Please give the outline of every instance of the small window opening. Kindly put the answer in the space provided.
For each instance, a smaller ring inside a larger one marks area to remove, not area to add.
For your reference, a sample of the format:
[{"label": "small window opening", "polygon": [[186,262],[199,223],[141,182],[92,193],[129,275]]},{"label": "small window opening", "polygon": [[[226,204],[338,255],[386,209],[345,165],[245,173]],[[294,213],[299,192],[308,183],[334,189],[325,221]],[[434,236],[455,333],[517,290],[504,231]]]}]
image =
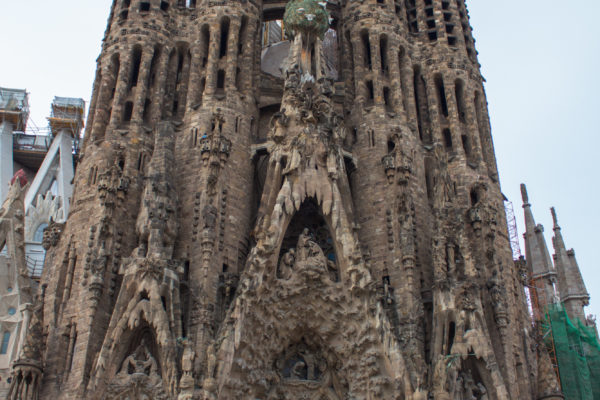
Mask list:
[{"label": "small window opening", "polygon": [[387,109],[389,110],[391,109],[390,90],[388,87],[384,87],[383,92],[384,102]]},{"label": "small window opening", "polygon": [[222,271],[223,273],[227,273],[229,268],[229,266],[228,265],[224,263],[222,267]]},{"label": "small window opening", "polygon": [[147,124],[147,123],[151,122],[150,121],[151,112],[150,114],[151,107],[151,100],[147,98],[144,104],[143,117],[143,122]]},{"label": "small window opening", "polygon": [[125,162],[124,158],[120,158],[118,162],[118,166],[121,171],[123,171],[125,166]]},{"label": "small window opening", "polygon": [[464,94],[464,83],[460,80],[455,81],[455,91],[459,121],[465,123],[466,121],[466,108]]},{"label": "small window opening", "polygon": [[431,174],[431,163],[426,160],[425,165],[425,175],[426,187],[427,197],[430,202],[433,198],[433,180]]},{"label": "small window opening", "polygon": [[448,117],[448,108],[446,96],[445,88],[442,76],[438,73],[435,77],[435,83],[437,91],[439,104],[442,113],[444,117]]},{"label": "small window opening", "polygon": [[122,121],[125,122],[130,122],[132,117],[133,106],[133,102],[129,101],[127,103],[126,101],[124,108]]},{"label": "small window opening", "polygon": [[386,36],[385,35],[381,37],[380,44],[380,51],[381,67],[382,73],[387,74],[388,70],[387,55],[387,47],[388,40]]},{"label": "small window opening", "polygon": [[150,3],[148,2],[141,2],[140,5],[140,12],[146,12],[150,11]]},{"label": "small window opening", "polygon": [[450,129],[444,129],[443,132],[444,143],[446,150],[452,150],[453,146],[452,137]]},{"label": "small window opening", "polygon": [[474,187],[470,192],[470,196],[471,204],[472,206],[476,205],[479,201],[479,195],[476,189]]},{"label": "small window opening", "polygon": [[367,81],[366,83],[368,94],[368,100],[373,101],[374,99],[374,91],[373,82],[371,81]]},{"label": "small window opening", "polygon": [[388,149],[388,153],[390,153],[394,151],[396,145],[394,141],[390,140],[388,140],[387,145]]},{"label": "small window opening", "polygon": [[204,25],[201,30],[202,40],[201,54],[202,56],[202,67],[205,67],[207,63],[208,55],[210,40],[210,33],[208,25]]},{"label": "small window opening", "polygon": [[163,296],[161,296],[161,302],[164,310],[167,311],[167,305],[166,298]]},{"label": "small window opening", "polygon": [[5,331],[3,335],[2,342],[0,349],[0,354],[4,355],[7,354],[8,350],[8,345],[9,347],[11,333],[7,331]]},{"label": "small window opening", "polygon": [[161,1],[160,5],[160,9],[165,12],[168,11],[169,7],[169,3],[165,1]]},{"label": "small window opening", "polygon": [[370,138],[370,142],[372,148],[373,147],[375,146],[375,134],[373,130],[370,130],[369,134]]},{"label": "small window opening", "polygon": [[132,66],[129,85],[129,89],[136,87],[138,82],[140,69],[141,65],[142,51],[141,47],[135,46],[133,53]]},{"label": "small window opening", "polygon": [[409,29],[411,33],[417,33],[418,31],[418,25],[417,18],[416,5],[415,0],[405,0],[406,17],[409,25]]},{"label": "small window opening", "polygon": [[469,157],[471,152],[469,140],[467,135],[462,135],[461,138],[463,148],[466,156]]},{"label": "small window opening", "polygon": [[224,89],[225,83],[225,71],[223,70],[219,70],[217,76],[217,89]]},{"label": "small window opening", "polygon": [[128,10],[124,10],[122,11],[121,11],[120,15],[120,19],[123,21],[128,19]]},{"label": "small window opening", "polygon": [[228,41],[229,31],[229,20],[228,18],[224,18],[221,24],[220,50],[219,57],[222,58],[226,56],[227,54]]},{"label": "small window opening", "polygon": [[429,32],[428,35],[429,40],[432,41],[436,41],[437,39],[437,32]]},{"label": "small window opening", "polygon": [[244,15],[242,18],[239,34],[238,45],[238,53],[240,56],[243,52],[243,45],[246,34],[247,27],[248,21],[248,17]]},{"label": "small window opening", "polygon": [[372,68],[372,61],[370,44],[369,35],[367,30],[363,30],[361,33],[361,38],[363,43],[364,53],[364,66],[370,69]]},{"label": "small window opening", "polygon": [[454,343],[456,331],[456,325],[454,322],[450,322],[449,326],[448,339],[446,351],[446,355],[450,355],[451,354],[451,350]]}]

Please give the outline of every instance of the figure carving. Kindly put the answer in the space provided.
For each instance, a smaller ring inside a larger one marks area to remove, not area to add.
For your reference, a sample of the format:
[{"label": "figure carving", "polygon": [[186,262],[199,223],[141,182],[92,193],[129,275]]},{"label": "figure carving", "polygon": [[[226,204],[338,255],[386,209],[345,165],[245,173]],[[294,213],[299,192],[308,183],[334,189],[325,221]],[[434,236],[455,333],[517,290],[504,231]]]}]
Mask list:
[{"label": "figure carving", "polygon": [[291,278],[293,271],[293,266],[295,262],[295,249],[293,248],[283,255],[280,265],[280,275],[281,279],[287,280]]}]

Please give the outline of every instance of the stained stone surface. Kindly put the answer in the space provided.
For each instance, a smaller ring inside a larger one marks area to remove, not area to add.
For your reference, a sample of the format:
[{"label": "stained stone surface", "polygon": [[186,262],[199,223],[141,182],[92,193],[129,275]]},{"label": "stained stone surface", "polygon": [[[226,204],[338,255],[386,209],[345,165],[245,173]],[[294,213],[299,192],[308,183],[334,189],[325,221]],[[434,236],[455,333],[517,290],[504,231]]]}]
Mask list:
[{"label": "stained stone surface", "polygon": [[326,40],[297,28],[279,76],[261,73],[262,22],[283,19],[286,1],[181,1],[114,1],[100,56],[69,219],[48,236],[41,329],[29,332],[40,340],[43,381],[29,399],[325,399],[560,399],[550,360],[535,340],[520,273],[512,261],[483,85],[464,1],[376,0],[325,2],[331,21]]}]

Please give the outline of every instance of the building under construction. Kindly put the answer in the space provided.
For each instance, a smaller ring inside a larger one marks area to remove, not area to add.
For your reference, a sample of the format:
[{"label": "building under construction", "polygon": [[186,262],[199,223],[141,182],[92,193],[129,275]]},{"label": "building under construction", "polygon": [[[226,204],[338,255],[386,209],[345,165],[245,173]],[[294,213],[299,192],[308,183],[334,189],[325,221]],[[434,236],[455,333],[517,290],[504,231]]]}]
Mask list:
[{"label": "building under construction", "polygon": [[43,271],[47,242],[52,240],[52,226],[64,224],[68,214],[72,190],[72,181],[79,151],[79,138],[83,125],[84,103],[82,99],[56,97],[52,103],[48,130],[28,129],[27,125],[29,117],[28,94],[26,90],[0,88],[0,203],[2,207],[0,211],[0,399],[10,386],[10,368],[13,362],[18,359],[21,353],[27,326],[32,314],[34,296]]},{"label": "building under construction", "polygon": [[[573,249],[567,249],[559,226],[555,208],[551,209],[554,224],[553,228],[554,234],[552,241],[555,253],[551,257],[544,236],[544,227],[540,224],[536,225],[525,185],[521,185],[526,231],[524,235],[525,240],[526,256],[516,260],[517,266],[527,267],[523,271],[534,324],[538,338],[538,345],[546,347],[566,400],[587,400],[600,399],[600,348],[595,318],[585,316],[584,307],[588,305],[590,297],[586,289]],[[509,216],[509,232],[517,232],[512,224]],[[518,248],[513,246],[514,253],[518,256]]]}]

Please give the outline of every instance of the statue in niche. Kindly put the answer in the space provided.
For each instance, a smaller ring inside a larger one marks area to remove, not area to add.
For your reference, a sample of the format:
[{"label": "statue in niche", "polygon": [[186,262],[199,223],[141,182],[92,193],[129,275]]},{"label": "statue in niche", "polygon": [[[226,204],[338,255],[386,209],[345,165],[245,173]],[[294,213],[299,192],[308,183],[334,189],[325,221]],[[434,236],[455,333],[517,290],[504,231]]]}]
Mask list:
[{"label": "statue in niche", "polygon": [[213,231],[216,226],[217,214],[217,209],[212,205],[208,205],[203,208],[204,229],[205,229],[209,231]]},{"label": "statue in niche", "polygon": [[295,261],[295,250],[296,249],[292,248],[282,257],[279,269],[280,277],[282,279],[287,280],[291,278],[293,272],[293,268]]},{"label": "statue in niche", "polygon": [[156,361],[152,356],[146,344],[144,339],[134,352],[125,359],[121,367],[119,375],[133,375],[138,374],[150,376],[158,376],[158,369]]},{"label": "statue in niche", "polygon": [[305,228],[299,237],[297,245],[298,260],[303,261],[310,259],[315,259],[320,262],[326,259],[325,258],[323,251],[319,245],[311,239],[312,237],[308,228]]},{"label": "statue in niche", "polygon": [[475,379],[471,370],[468,367],[467,369],[463,369],[455,375],[453,391],[449,392],[454,394],[451,398],[463,400],[489,400],[489,397],[487,389],[483,383]]},{"label": "statue in niche", "polygon": [[159,373],[158,364],[148,348],[146,337],[139,346],[123,361],[120,371],[108,386],[102,398],[114,400],[128,400],[132,399],[143,400],[166,400],[170,398],[164,389],[162,379]]},{"label": "statue in niche", "polygon": [[282,374],[284,379],[319,382],[322,378],[325,366],[325,361],[314,355],[306,348],[301,345],[297,352],[295,352],[287,359],[283,363]]},{"label": "statue in niche", "polygon": [[440,209],[444,208],[446,204],[453,201],[454,195],[454,183],[449,173],[447,159],[441,144],[437,143],[434,146],[434,155],[436,162],[436,175],[434,179],[434,187],[433,204],[435,208]]}]

